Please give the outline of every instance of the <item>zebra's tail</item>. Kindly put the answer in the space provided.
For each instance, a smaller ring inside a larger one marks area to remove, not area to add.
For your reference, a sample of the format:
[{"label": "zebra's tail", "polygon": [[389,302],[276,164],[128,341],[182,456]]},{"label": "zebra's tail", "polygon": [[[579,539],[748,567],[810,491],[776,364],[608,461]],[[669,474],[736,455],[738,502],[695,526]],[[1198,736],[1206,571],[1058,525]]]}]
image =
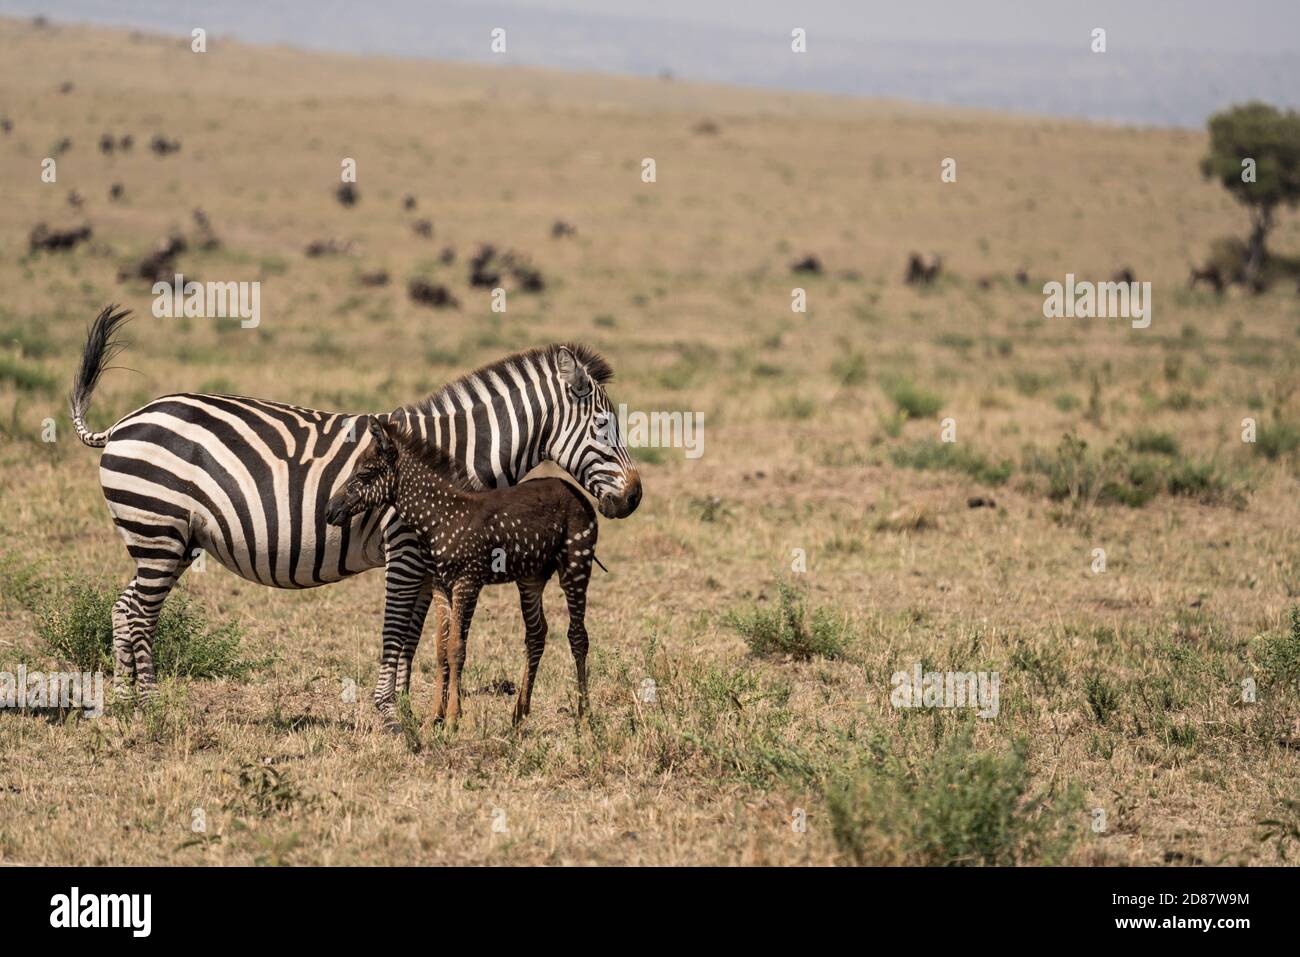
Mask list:
[{"label": "zebra's tail", "polygon": [[593,559],[598,566],[608,574],[609,572],[608,568],[601,562],[599,558],[595,556],[593,551]]},{"label": "zebra's tail", "polygon": [[107,365],[123,346],[115,339],[119,327],[130,317],[130,311],[110,304],[98,315],[89,328],[86,342],[70,396],[70,409],[73,426],[79,438],[85,445],[98,448],[107,445],[108,432],[92,432],[86,427],[84,419],[94,389]]}]

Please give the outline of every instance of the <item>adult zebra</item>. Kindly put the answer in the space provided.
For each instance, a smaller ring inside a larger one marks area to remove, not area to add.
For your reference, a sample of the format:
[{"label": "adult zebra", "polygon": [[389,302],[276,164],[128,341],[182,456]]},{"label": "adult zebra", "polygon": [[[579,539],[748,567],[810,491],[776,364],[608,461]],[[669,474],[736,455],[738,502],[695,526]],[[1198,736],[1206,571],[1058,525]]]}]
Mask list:
[{"label": "adult zebra", "polygon": [[[325,507],[370,443],[370,420],[397,420],[423,441],[440,445],[482,487],[514,484],[543,459],[552,459],[596,499],[602,514],[616,519],[633,513],[641,498],[641,481],[622,441],[604,386],[613,372],[597,353],[580,345],[554,345],[514,354],[457,379],[419,403],[381,414],[326,413],[247,397],[185,393],[159,397],[100,432],[90,432],[84,421],[94,387],[120,346],[115,336],[130,312],[109,305],[92,322],[70,398],[72,424],[83,444],[104,449],[100,462],[101,487],[137,571],[112,610],[116,690],[128,691],[132,678],[142,699],[156,694],[151,644],[163,601],[201,548],[239,576],[271,587],[304,588],[328,584],[383,564],[387,570],[381,668],[373,699],[385,718],[394,723],[396,687],[409,688],[411,664],[433,593],[420,558],[418,540],[390,510],[360,514],[343,529],[326,524]],[[435,626],[445,627],[446,608],[435,608]]]}]

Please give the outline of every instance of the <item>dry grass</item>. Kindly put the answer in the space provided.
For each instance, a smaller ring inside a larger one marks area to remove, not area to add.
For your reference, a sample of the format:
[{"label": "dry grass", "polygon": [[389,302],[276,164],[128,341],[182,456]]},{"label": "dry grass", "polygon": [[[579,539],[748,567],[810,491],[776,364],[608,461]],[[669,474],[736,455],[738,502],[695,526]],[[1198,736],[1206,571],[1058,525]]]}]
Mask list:
[{"label": "dry grass", "polygon": [[[1257,299],[1184,292],[1187,265],[1246,218],[1195,170],[1203,136],[625,79],[304,54],[215,43],[200,57],[178,41],[0,20],[0,74],[14,128],[0,151],[0,287],[0,479],[5,531],[0,670],[46,663],[31,596],[63,579],[125,583],[130,567],[100,499],[94,455],[71,436],[62,399],[88,319],[108,300],[137,309],[125,371],[108,374],[91,411],[96,428],[166,390],[217,388],[329,408],[388,409],[512,348],[571,337],[599,347],[619,371],[612,395],[632,408],[702,411],[708,440],[698,461],[671,449],[639,452],[647,496],[636,516],[601,528],[605,563],[591,590],[593,722],[578,728],[559,591],[548,596],[553,635],[526,730],[515,736],[496,682],[519,671],[523,634],[510,589],[485,594],[470,645],[466,718],[452,739],[427,724],[429,649],[421,652],[407,735],[383,735],[367,702],[378,653],[382,574],[303,594],[257,588],[214,566],[186,581],[210,622],[241,621],[249,657],[274,659],[245,680],[170,681],[157,711],[86,721],[0,713],[0,861],[8,863],[970,863],[1004,861],[1269,863],[1285,850],[1258,822],[1293,814],[1300,768],[1287,616],[1300,591],[1295,426],[1300,303],[1289,288]],[[224,245],[179,258],[198,279],[262,280],[263,325],[151,318],[149,288],[114,278],[201,206]],[[1104,279],[1124,264],[1155,285],[1153,326],[1042,319],[1040,285],[1068,273]],[[775,603],[784,581],[844,632],[842,654],[756,657],[729,620]],[[999,717],[892,708],[890,675],[919,661],[931,668],[1000,673]],[[465,261],[480,241],[526,253],[548,281],[544,294],[512,294],[504,317],[466,279]],[[96,235],[73,253],[27,256],[28,228],[79,222],[64,197],[77,188]],[[927,292],[901,285],[910,248],[941,251],[949,273]],[[461,309],[428,311],[405,298],[412,277],[447,285]],[[346,210],[334,198],[342,157],[358,159],[360,202]],[[134,133],[135,151],[105,158],[94,147],[103,130]],[[354,242],[354,255],[306,259],[303,247],[325,237]],[[1246,415],[1273,429],[1265,453],[1238,440]],[[40,160],[66,135],[57,186],[40,183]],[[941,417],[956,419],[959,452],[934,451]],[[180,153],[158,158],[146,146],[156,132],[182,141]],[[826,274],[791,277],[789,264],[814,252]],[[1285,217],[1275,247],[1300,250],[1296,217]],[[793,286],[808,289],[808,315],[790,313]],[[356,276],[383,268],[394,282],[363,288]],[[958,158],[958,183],[940,183],[939,162]],[[59,420],[59,442],[39,441],[44,418]],[[645,156],[657,159],[658,183],[639,181]],[[555,219],[575,224],[576,237],[551,239]],[[1258,701],[1240,703],[1244,677],[1257,680]],[[435,220],[432,241],[411,232],[420,217]],[[792,573],[792,549],[804,549],[808,571]],[[1106,549],[1106,572],[1092,573],[1093,549]],[[719,135],[691,132],[706,117]]]}]

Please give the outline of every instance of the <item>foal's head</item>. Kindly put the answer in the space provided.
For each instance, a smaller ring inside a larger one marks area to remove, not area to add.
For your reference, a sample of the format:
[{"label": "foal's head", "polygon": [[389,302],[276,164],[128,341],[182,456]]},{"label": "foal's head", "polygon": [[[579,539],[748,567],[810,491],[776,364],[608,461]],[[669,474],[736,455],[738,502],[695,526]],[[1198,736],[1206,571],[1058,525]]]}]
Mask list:
[{"label": "foal's head", "polygon": [[362,455],[345,485],[326,504],[326,519],[330,525],[344,525],[350,517],[360,512],[383,506],[392,505],[397,496],[399,447],[387,426],[372,418],[370,425],[371,445]]},{"label": "foal's head", "polygon": [[329,500],[326,506],[326,519],[330,525],[345,525],[350,517],[367,510],[401,504],[402,475],[413,471],[425,499],[431,498],[431,493],[443,492],[431,500],[445,501],[446,495],[469,489],[468,481],[441,450],[425,445],[418,445],[395,423],[372,419],[370,426],[371,445],[360,457],[351,476],[340,491]]}]

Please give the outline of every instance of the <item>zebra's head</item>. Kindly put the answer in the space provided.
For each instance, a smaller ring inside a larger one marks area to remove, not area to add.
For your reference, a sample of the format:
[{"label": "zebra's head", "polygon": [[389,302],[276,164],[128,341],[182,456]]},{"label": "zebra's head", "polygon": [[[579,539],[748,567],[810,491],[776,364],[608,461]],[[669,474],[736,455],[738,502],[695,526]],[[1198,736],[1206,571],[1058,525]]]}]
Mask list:
[{"label": "zebra's head", "polygon": [[329,525],[345,525],[351,517],[360,512],[393,504],[397,493],[398,479],[397,467],[398,451],[387,426],[372,418],[370,425],[370,433],[374,441],[358,461],[351,476],[342,488],[327,502],[325,514]]},{"label": "zebra's head", "polygon": [[641,480],[619,433],[618,418],[603,386],[613,375],[607,362],[593,352],[576,346],[559,346],[554,353],[554,372],[559,386],[546,456],[574,477],[597,502],[601,514],[609,518],[623,518],[636,510],[642,495]]}]

